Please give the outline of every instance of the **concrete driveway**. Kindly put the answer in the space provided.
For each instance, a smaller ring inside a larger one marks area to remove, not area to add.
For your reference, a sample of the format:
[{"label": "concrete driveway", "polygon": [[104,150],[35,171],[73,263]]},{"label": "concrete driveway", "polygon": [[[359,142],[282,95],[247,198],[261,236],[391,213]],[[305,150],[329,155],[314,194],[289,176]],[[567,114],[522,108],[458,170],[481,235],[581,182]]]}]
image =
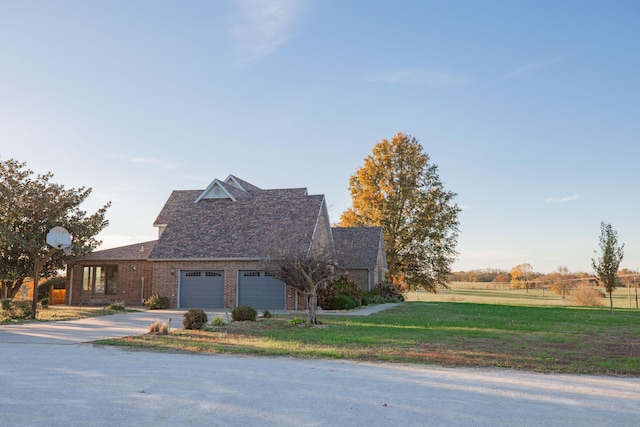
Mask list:
[{"label": "concrete driveway", "polygon": [[154,320],[181,322],[182,311],[161,311],[119,315],[52,324],[43,329],[25,325],[0,327],[0,359],[4,363],[0,373],[0,424],[31,426],[101,426],[124,425],[181,426],[185,425],[300,426],[541,426],[636,426],[640,417],[640,379],[597,376],[547,375],[507,370],[447,368],[396,364],[378,364],[325,360],[155,353],[92,345],[79,341],[123,334],[144,333]]}]

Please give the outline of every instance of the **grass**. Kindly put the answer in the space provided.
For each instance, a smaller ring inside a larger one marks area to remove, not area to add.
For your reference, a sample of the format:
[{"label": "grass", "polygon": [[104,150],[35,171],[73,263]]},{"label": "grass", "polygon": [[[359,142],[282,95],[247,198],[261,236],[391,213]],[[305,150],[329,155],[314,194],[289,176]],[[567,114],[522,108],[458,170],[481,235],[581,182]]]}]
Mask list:
[{"label": "grass", "polygon": [[[93,317],[115,314],[120,313],[122,311],[108,310],[102,307],[89,307],[59,306],[55,305],[45,309],[38,307],[37,314],[37,321],[53,321],[70,320]],[[21,320],[11,319],[4,315],[3,311],[0,308],[0,324],[26,323],[34,321],[31,319],[27,319]],[[129,312],[138,311],[128,309],[125,311]]]},{"label": "grass", "polygon": [[619,309],[611,315],[606,308],[582,308],[555,306],[535,306],[454,302],[420,302],[406,302],[394,308],[366,317],[340,316],[319,316],[324,326],[311,328],[289,324],[290,316],[277,316],[257,322],[235,322],[206,331],[175,330],[168,336],[144,336],[102,341],[98,343],[165,351],[262,355],[345,359],[444,365],[449,366],[491,366],[547,372],[582,373],[634,376],[640,376],[640,311]]}]

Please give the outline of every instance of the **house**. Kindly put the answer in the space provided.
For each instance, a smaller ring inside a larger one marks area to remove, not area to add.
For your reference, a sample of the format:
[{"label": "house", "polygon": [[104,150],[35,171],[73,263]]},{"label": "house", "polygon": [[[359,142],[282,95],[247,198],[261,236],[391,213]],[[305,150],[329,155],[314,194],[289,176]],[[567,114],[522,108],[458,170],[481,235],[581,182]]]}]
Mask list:
[{"label": "house", "polygon": [[349,279],[358,284],[362,290],[366,292],[374,289],[385,280],[385,274],[387,267],[383,235],[381,227],[333,227],[332,232],[338,265],[344,270]]},{"label": "house", "polygon": [[[321,195],[309,195],[306,188],[262,189],[230,174],[225,180],[215,179],[205,190],[178,190],[172,192],[154,222],[158,230],[158,240],[94,252],[86,256],[72,269],[69,290],[69,304],[105,304],[115,300],[131,305],[139,305],[153,293],[168,297],[171,307],[230,308],[248,304],[258,309],[283,309],[294,310],[306,308],[306,297],[265,271],[268,260],[285,249],[305,253],[321,248],[328,248],[344,261],[350,275],[361,278],[364,290],[384,276],[384,245],[379,227],[363,228],[362,233],[348,228],[338,231],[340,245],[335,246],[325,198]],[[356,244],[349,244],[349,235],[356,239]],[[349,254],[350,248],[362,254]]]}]

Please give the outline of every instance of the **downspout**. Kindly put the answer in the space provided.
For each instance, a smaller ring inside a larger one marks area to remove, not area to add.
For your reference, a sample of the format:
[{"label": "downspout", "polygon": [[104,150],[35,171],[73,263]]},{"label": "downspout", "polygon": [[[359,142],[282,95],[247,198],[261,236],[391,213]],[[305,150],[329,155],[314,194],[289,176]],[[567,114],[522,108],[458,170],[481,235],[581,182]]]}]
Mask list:
[{"label": "downspout", "polygon": [[367,272],[368,272],[367,277],[367,288],[370,293],[371,289],[371,269],[368,269]]},{"label": "downspout", "polygon": [[72,305],[72,301],[73,283],[73,274],[74,268],[72,268],[70,272],[70,283],[69,290],[68,305],[70,306]]},{"label": "downspout", "polygon": [[141,279],[141,304],[144,304],[144,276],[142,276]]}]

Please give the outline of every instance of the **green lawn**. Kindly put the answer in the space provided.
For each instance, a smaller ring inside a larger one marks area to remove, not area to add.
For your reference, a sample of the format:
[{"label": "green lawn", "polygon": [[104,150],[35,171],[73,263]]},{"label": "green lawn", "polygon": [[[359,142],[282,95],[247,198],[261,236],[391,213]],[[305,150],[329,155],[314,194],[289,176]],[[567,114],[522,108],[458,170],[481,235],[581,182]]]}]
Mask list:
[{"label": "green lawn", "polygon": [[366,317],[320,315],[323,327],[309,328],[289,324],[290,316],[278,316],[257,322],[238,322],[215,328],[210,332],[177,330],[166,336],[146,336],[104,341],[100,343],[168,351],[276,355],[432,364],[451,366],[490,366],[549,372],[591,373],[640,376],[640,311],[618,309],[611,315],[606,308],[581,308],[557,306],[535,306],[469,303],[465,302],[405,302],[395,308]]}]

